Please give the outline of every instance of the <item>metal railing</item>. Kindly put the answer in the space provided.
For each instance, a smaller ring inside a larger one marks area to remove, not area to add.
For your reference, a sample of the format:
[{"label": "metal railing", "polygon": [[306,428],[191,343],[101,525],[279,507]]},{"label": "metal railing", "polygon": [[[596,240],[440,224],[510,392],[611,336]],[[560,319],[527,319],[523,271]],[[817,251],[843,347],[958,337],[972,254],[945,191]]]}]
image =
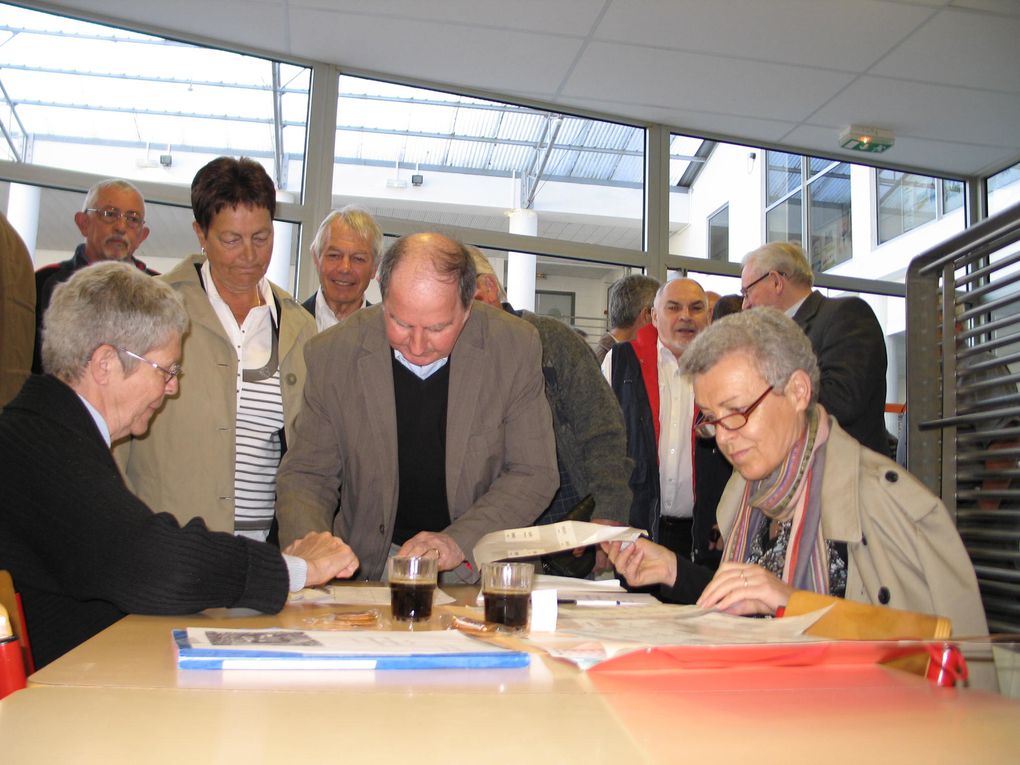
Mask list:
[{"label": "metal railing", "polygon": [[1020,204],[974,226],[912,260],[907,276],[906,428],[908,469],[942,498],[953,517],[976,570],[990,629],[994,632],[1020,632],[1020,384]]}]

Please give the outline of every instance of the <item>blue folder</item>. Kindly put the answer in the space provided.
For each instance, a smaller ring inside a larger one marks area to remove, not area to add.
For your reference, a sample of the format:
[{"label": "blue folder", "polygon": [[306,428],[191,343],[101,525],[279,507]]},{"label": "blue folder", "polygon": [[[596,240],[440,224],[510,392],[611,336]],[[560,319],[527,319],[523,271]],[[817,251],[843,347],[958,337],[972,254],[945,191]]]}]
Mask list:
[{"label": "blue folder", "polygon": [[191,645],[186,630],[173,630],[172,635],[177,647],[179,669],[364,669],[387,670],[414,669],[516,668],[529,666],[530,659],[529,653],[485,645],[484,650],[453,653],[360,654],[354,653],[333,654],[318,652],[305,652],[298,649],[274,650],[270,647],[259,649],[245,649],[220,646],[196,648]]}]

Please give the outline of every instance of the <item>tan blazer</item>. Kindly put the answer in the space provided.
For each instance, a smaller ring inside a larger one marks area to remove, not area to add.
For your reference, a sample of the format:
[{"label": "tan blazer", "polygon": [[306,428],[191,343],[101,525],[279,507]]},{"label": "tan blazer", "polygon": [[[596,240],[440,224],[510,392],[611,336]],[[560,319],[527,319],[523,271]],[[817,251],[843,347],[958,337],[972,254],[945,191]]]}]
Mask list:
[{"label": "tan blazer", "polygon": [[[849,559],[846,599],[951,618],[955,635],[987,634],[987,626],[973,567],[946,507],[915,478],[895,462],[860,445],[830,417],[831,430],[826,451],[822,490],[822,531],[825,539],[847,542]],[[716,511],[721,533],[726,539],[732,528],[746,483],[735,470]]]},{"label": "tan blazer", "polygon": [[[386,339],[381,305],[362,309],[343,323],[316,336],[306,346],[307,379],[303,404],[278,477],[277,511],[282,546],[312,530],[330,530],[340,488],[341,509],[334,530],[352,546],[361,560],[360,578],[380,579],[390,547],[398,499],[398,457],[391,347]],[[554,438],[540,364],[541,348],[537,332],[528,323],[476,302],[451,355],[446,446],[446,486],[452,524],[444,531],[454,539],[474,566],[472,548],[481,536],[495,530],[529,525],[546,507],[559,484]],[[475,577],[472,571],[458,571],[465,580]]]},{"label": "tan blazer", "polygon": [[[182,296],[191,322],[183,343],[180,394],[166,400],[143,438],[130,438],[115,445],[114,454],[132,490],[154,511],[170,512],[183,524],[193,517],[202,517],[211,530],[234,532],[234,481],[237,356],[201,284],[195,267],[204,263],[205,257],[193,254],[161,278]],[[289,441],[300,404],[305,372],[303,346],[316,332],[315,322],[297,302],[276,285],[271,285],[279,310],[279,362],[286,437]]]},{"label": "tan blazer", "polygon": [[35,339],[35,286],[32,262],[26,247],[18,234],[4,216],[0,213],[0,409],[15,396],[30,373]]}]

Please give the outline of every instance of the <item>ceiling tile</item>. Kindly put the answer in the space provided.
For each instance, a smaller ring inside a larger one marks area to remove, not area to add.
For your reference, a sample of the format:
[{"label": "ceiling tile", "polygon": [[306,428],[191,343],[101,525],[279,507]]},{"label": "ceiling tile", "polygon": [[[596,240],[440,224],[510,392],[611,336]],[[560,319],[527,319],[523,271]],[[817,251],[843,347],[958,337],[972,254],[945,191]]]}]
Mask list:
[{"label": "ceiling tile", "polygon": [[[871,73],[921,81],[1020,93],[1020,16],[1009,18],[991,14],[946,10],[925,25],[872,69]],[[1013,4],[1020,9],[1020,3]]]},{"label": "ceiling tile", "polygon": [[[624,111],[638,115],[650,122],[669,125],[676,128],[676,132],[701,137],[707,134],[733,143],[745,143],[756,146],[758,142],[777,142],[797,125],[788,121],[763,119],[671,108],[657,104],[649,104],[580,98],[570,98],[571,106],[588,111],[601,112]],[[565,112],[569,106],[564,105]]]},{"label": "ceiling tile", "polygon": [[954,0],[948,4],[955,8],[964,8],[1012,15],[1020,17],[1020,4],[1015,0]]},{"label": "ceiling tile", "polygon": [[963,144],[986,144],[1003,148],[1020,147],[1020,97],[962,88],[904,81],[879,77],[866,76],[859,79],[810,118],[809,123],[842,127],[851,124],[861,124],[894,130],[895,134]]},{"label": "ceiling tile", "polygon": [[640,44],[694,52],[698,51],[780,63],[788,63],[863,72],[932,14],[923,7],[868,0],[841,3],[812,0],[714,0],[710,4],[700,0],[675,0],[669,3],[653,2],[622,2],[618,0],[610,6],[594,35],[596,39]]},{"label": "ceiling tile", "polygon": [[[1020,153],[1014,150],[980,145],[897,136],[894,147],[881,155],[871,155],[840,150],[838,146],[838,133],[828,128],[812,126],[801,126],[791,131],[785,141],[792,145],[815,145],[820,147],[819,154],[842,157],[853,162],[865,162],[869,161],[901,167],[914,168],[931,175],[957,177],[967,176],[973,168],[979,167],[989,172],[1011,164],[1011,160],[1020,159]],[[937,168],[930,166],[931,157],[942,157],[943,165]]]},{"label": "ceiling tile", "polygon": [[634,103],[673,104],[677,108],[731,115],[798,121],[810,114],[852,80],[852,75],[813,68],[755,62],[711,55],[686,53],[616,44],[592,43],[583,53],[563,90],[564,98],[603,98],[608,94],[617,94]]},{"label": "ceiling tile", "polygon": [[[313,59],[327,60],[364,70],[383,72],[407,78],[418,78],[495,91],[526,88],[546,94],[555,93],[581,46],[580,40],[540,34],[379,17],[351,16],[324,11],[292,9],[290,23],[293,40],[301,42],[303,55]],[[494,56],[492,51],[513,51],[513,56]]]},{"label": "ceiling tile", "polygon": [[206,0],[176,0],[172,3],[142,1],[127,5],[117,0],[78,0],[64,5],[83,11],[88,11],[121,20],[125,27],[130,20],[139,25],[183,32],[191,35],[285,54],[289,51],[287,29],[287,13],[282,0],[217,0],[213,3]]},{"label": "ceiling tile", "polygon": [[440,22],[579,36],[586,36],[605,5],[605,0],[515,0],[512,4],[502,0],[445,0],[441,2],[424,3],[419,0],[374,0],[369,4],[361,0],[290,0],[289,5],[292,11],[306,9],[430,22]]}]

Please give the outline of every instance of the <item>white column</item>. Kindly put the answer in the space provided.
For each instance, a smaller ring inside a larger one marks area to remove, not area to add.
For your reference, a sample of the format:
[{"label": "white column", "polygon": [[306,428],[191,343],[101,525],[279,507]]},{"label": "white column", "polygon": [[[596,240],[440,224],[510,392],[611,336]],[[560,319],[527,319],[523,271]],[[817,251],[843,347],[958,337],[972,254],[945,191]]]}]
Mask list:
[{"label": "white column", "polygon": [[[293,294],[295,290],[295,277],[291,261],[294,225],[283,221],[273,220],[274,236],[273,252],[267,272],[267,278],[278,286]],[[278,190],[277,195],[277,202],[292,202],[295,195],[289,192]]]},{"label": "white column", "polygon": [[273,221],[274,237],[273,252],[267,272],[267,279],[291,293],[294,291],[294,285],[293,270],[291,266],[291,257],[293,241],[293,225],[287,222]]},{"label": "white column", "polygon": [[36,250],[39,218],[40,187],[15,183],[10,183],[8,205],[6,214],[9,221],[21,237],[34,260]]},{"label": "white column", "polygon": [[[533,253],[508,252],[508,259],[506,291],[508,300],[515,309],[524,309],[534,312],[535,306],[536,265],[537,259]],[[538,215],[533,209],[515,209],[509,215],[509,233],[536,237],[538,228]]]}]

